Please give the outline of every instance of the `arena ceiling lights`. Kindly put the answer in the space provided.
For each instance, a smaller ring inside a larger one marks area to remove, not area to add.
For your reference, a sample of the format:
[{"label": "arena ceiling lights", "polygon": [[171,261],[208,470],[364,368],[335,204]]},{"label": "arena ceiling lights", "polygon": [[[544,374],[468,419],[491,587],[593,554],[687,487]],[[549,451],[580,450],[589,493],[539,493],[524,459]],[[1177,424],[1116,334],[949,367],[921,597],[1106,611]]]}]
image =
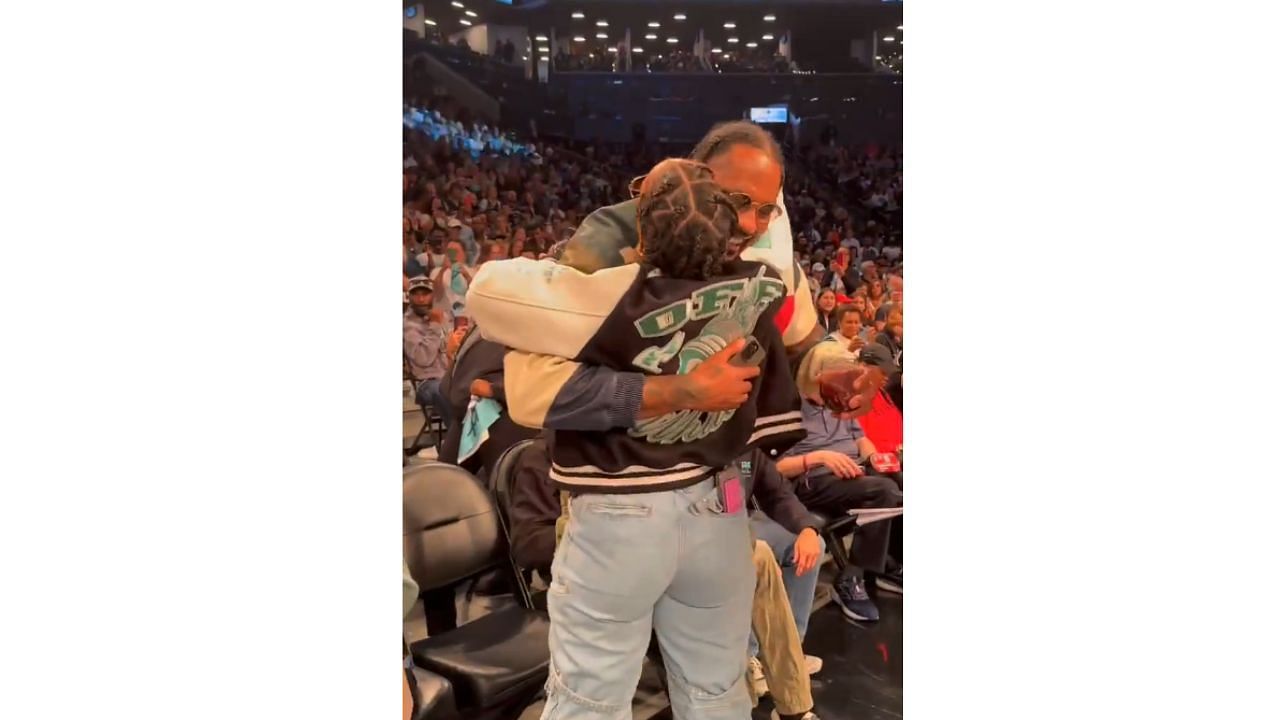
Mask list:
[{"label": "arena ceiling lights", "polygon": [[727,22],[722,25],[726,29],[735,29],[737,25],[733,22]]},{"label": "arena ceiling lights", "polygon": [[572,13],[571,17],[578,20],[586,18],[583,12],[579,11]]},{"label": "arena ceiling lights", "polygon": [[609,25],[608,21],[604,20],[600,20],[595,23],[597,27],[608,27]]},{"label": "arena ceiling lights", "polygon": [[424,18],[424,23],[430,26],[437,26],[437,22],[433,20],[428,18]]},{"label": "arena ceiling lights", "polygon": [[540,42],[547,42],[549,38],[545,35],[540,34],[535,37],[535,41]]},{"label": "arena ceiling lights", "polygon": [[765,41],[770,41],[774,40],[774,35],[770,34],[766,34],[762,36],[762,40]]},{"label": "arena ceiling lights", "polygon": [[465,10],[464,14],[472,18],[476,18],[477,14],[473,11],[469,10]]},{"label": "arena ceiling lights", "polygon": [[450,3],[452,7],[459,8],[465,8],[465,5],[464,5],[456,0],[454,0]]},{"label": "arena ceiling lights", "polygon": [[650,28],[660,28],[660,23],[655,21],[651,21],[646,25]]},{"label": "arena ceiling lights", "polygon": [[667,43],[672,44],[678,43],[678,38],[674,37],[668,37],[666,41]]},{"label": "arena ceiling lights", "polygon": [[754,42],[750,42],[746,43],[746,47],[750,48],[754,48],[758,47],[758,43]]},{"label": "arena ceiling lights", "polygon": [[775,16],[771,14],[763,16],[763,20],[766,22],[773,22],[776,20],[776,16]]},{"label": "arena ceiling lights", "polygon": [[722,48],[716,47],[710,51],[714,54],[720,54],[723,52]]},{"label": "arena ceiling lights", "polygon": [[884,42],[890,42],[888,43],[894,42],[896,38],[893,36],[885,36],[883,39]]},{"label": "arena ceiling lights", "polygon": [[605,33],[598,33],[594,36],[598,39],[607,40],[609,36]]},{"label": "arena ceiling lights", "polygon": [[641,47],[636,46],[632,48],[632,52],[638,54],[643,53],[644,49]]},{"label": "arena ceiling lights", "polygon": [[471,21],[464,18],[459,21],[462,25],[468,26],[472,26],[472,22]]},{"label": "arena ceiling lights", "polygon": [[586,38],[583,36],[575,36],[573,39],[574,42],[585,42]]},{"label": "arena ceiling lights", "polygon": [[739,38],[735,37],[732,37],[728,38],[728,43],[732,44],[736,44],[739,42]]},{"label": "arena ceiling lights", "polygon": [[656,40],[658,39],[658,35],[653,33],[649,33],[643,37],[647,40]]},{"label": "arena ceiling lights", "polygon": [[686,20],[686,15],[682,13],[678,13],[673,16],[674,20],[678,21],[682,21]]}]

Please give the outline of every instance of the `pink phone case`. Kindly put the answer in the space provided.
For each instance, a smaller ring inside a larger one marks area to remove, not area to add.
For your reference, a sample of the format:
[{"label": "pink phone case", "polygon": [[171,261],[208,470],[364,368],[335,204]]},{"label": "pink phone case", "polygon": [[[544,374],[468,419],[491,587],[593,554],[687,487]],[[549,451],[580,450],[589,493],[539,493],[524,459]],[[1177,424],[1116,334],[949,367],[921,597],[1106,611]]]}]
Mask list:
[{"label": "pink phone case", "polygon": [[734,477],[725,481],[723,487],[725,506],[724,514],[734,514],[742,510],[744,506],[743,490],[740,478]]}]

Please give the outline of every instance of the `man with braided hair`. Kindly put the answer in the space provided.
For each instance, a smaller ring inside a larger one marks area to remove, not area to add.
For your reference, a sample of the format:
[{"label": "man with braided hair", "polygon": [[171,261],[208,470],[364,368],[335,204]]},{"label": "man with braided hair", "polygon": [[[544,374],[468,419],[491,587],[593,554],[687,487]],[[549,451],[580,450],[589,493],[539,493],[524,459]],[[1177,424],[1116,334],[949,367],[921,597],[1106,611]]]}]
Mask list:
[{"label": "man with braided hair", "polygon": [[[574,361],[619,371],[639,369],[656,377],[690,373],[750,336],[762,347],[758,371],[740,407],[709,411],[681,410],[647,418],[628,429],[555,431],[550,476],[558,488],[571,493],[569,522],[554,560],[549,595],[551,666],[544,720],[620,717],[628,714],[651,631],[656,631],[668,666],[669,690],[675,716],[684,720],[744,720],[751,712],[744,679],[755,577],[743,479],[734,461],[749,447],[783,451],[802,437],[798,398],[774,315],[786,294],[785,285],[773,269],[728,252],[736,226],[735,207],[704,164],[669,159],[657,166],[638,187],[636,263],[601,271],[612,276],[610,296],[598,295],[595,309],[556,329],[557,341],[547,347]],[[528,285],[556,288],[588,276],[566,265],[517,259],[483,265],[472,284],[486,299],[476,317],[478,326],[519,323],[528,305],[491,302],[504,291],[487,280],[488,267],[502,265]]]}]

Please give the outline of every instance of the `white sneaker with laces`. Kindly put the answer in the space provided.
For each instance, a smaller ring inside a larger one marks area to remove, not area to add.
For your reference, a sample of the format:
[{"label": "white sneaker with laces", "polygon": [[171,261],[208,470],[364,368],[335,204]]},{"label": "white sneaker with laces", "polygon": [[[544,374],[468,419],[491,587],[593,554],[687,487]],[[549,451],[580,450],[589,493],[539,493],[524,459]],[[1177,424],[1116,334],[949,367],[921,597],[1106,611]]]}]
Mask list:
[{"label": "white sneaker with laces", "polygon": [[823,661],[820,657],[805,655],[805,666],[808,675],[814,675],[821,671],[823,667]]},{"label": "white sneaker with laces", "polygon": [[[801,720],[821,720],[818,715],[811,711],[809,711],[802,716]],[[775,709],[771,711],[771,720],[781,720],[780,716],[777,710]]]}]

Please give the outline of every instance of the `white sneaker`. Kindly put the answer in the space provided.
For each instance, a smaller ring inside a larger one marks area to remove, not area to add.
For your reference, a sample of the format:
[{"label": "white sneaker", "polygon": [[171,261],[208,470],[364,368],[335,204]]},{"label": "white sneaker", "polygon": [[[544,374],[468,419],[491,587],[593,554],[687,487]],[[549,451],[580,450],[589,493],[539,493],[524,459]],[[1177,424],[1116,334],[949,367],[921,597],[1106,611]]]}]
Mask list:
[{"label": "white sneaker", "polygon": [[823,666],[823,661],[820,657],[805,655],[805,665],[807,674],[811,676],[816,674],[822,670]]},{"label": "white sneaker", "polygon": [[765,697],[769,692],[760,661],[754,657],[750,657],[748,663],[748,678],[754,692],[757,697]]},{"label": "white sneaker", "polygon": [[[822,720],[813,711],[809,711],[802,716],[801,720]],[[771,720],[781,720],[780,716],[777,710],[775,709],[771,711]]]}]

